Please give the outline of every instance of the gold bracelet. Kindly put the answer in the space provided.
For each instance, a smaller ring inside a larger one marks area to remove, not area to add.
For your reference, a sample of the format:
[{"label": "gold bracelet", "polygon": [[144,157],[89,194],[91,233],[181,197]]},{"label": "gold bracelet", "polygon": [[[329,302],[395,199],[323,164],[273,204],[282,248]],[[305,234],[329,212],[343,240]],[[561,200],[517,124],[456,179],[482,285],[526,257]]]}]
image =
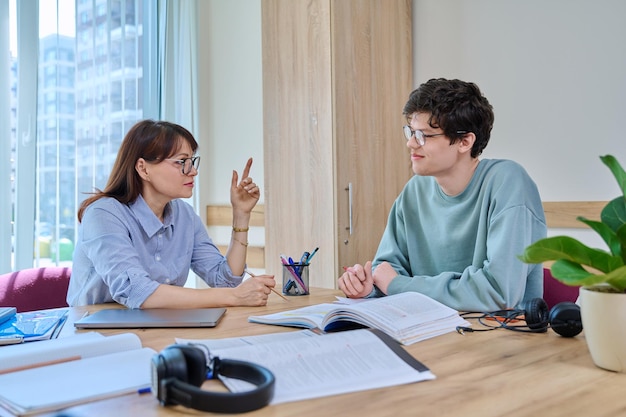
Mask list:
[{"label": "gold bracelet", "polygon": [[249,231],[249,227],[244,228],[240,228],[233,226],[232,230],[234,231],[232,232],[247,232]]},{"label": "gold bracelet", "polygon": [[248,242],[245,242],[245,243],[237,239],[233,236],[232,235],[232,239],[237,242],[244,246],[245,247],[249,246],[248,245]]}]

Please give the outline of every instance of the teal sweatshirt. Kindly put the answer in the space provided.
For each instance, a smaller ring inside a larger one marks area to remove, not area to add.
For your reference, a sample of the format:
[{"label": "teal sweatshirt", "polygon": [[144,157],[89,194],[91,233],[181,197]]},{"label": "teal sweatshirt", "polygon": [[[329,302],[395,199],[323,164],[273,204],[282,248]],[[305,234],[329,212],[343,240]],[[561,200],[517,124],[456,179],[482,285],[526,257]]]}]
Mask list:
[{"label": "teal sweatshirt", "polygon": [[539,239],[546,237],[547,229],[541,201],[536,185],[524,169],[512,160],[481,160],[469,184],[463,192],[455,196],[446,196],[432,176],[413,176],[395,201],[389,215],[388,222],[374,260],[374,267],[385,260],[399,273],[388,286],[388,295],[408,291],[421,292],[459,311],[489,311],[518,307],[521,302],[543,295],[543,266],[525,264],[517,258],[527,246]]}]

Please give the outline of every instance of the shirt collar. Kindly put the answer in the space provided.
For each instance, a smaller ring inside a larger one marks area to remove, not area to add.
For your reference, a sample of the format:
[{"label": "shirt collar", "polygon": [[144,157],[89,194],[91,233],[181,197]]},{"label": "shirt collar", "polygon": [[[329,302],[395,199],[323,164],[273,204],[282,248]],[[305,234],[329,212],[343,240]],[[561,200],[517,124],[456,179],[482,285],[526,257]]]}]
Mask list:
[{"label": "shirt collar", "polygon": [[172,227],[172,209],[171,202],[166,205],[164,212],[164,222],[162,223],[150,208],[143,198],[141,194],[140,194],[135,201],[129,204],[129,207],[135,216],[140,225],[148,236],[151,237],[161,230]]}]

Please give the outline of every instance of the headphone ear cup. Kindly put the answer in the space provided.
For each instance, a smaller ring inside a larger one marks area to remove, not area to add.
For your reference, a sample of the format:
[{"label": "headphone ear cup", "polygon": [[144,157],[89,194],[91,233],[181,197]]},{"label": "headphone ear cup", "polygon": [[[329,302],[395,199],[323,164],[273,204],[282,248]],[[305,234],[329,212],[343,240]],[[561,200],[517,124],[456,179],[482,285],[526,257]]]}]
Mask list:
[{"label": "headphone ear cup", "polygon": [[178,350],[181,354],[185,363],[186,373],[185,379],[179,378],[182,381],[187,382],[198,387],[200,387],[206,379],[206,373],[207,369],[206,358],[204,351],[197,347],[186,345],[175,345],[170,348]]},{"label": "headphone ear cup", "polygon": [[579,334],[583,330],[581,317],[580,306],[572,302],[562,302],[555,305],[550,311],[549,318],[550,327],[558,334],[564,337],[573,337]]},{"label": "headphone ear cup", "polygon": [[161,352],[158,356],[158,365],[161,372],[159,376],[160,379],[165,379],[174,378],[187,383],[187,366],[183,354],[179,349],[172,347],[168,347]]},{"label": "headphone ear cup", "polygon": [[545,301],[541,298],[535,298],[528,301],[524,306],[524,315],[527,326],[532,331],[539,332],[543,332],[547,331],[548,319],[548,307]]}]

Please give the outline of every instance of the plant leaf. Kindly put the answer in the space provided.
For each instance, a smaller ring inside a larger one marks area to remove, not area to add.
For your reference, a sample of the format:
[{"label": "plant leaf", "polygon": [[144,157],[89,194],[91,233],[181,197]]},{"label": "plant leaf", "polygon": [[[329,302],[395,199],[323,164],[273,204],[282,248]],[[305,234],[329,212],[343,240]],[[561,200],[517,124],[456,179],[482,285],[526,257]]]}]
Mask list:
[{"label": "plant leaf", "polygon": [[622,246],[620,241],[618,237],[611,227],[604,223],[587,219],[581,216],[576,219],[586,224],[591,228],[598,233],[607,244],[611,252],[615,256],[621,256],[622,252]]},{"label": "plant leaf", "polygon": [[605,282],[620,292],[626,292],[626,265],[612,271],[607,274],[594,274],[587,271],[580,265],[567,260],[559,260],[554,263],[550,269],[553,277],[564,284],[572,286],[589,286]]},{"label": "plant leaf", "polygon": [[603,272],[607,273],[625,264],[621,257],[612,255],[605,251],[588,247],[577,240],[567,236],[556,236],[538,240],[526,248],[519,259],[527,263],[542,263],[548,261],[556,261],[562,259],[571,261],[582,265],[586,265]]},{"label": "plant leaf", "polygon": [[626,223],[626,198],[622,197],[617,197],[609,202],[603,209],[601,213],[601,218],[602,222],[608,225],[613,231],[617,231],[617,229]]},{"label": "plant leaf", "polygon": [[606,275],[606,281],[608,284],[622,292],[626,292],[626,266],[624,266],[619,268],[612,271]]},{"label": "plant leaf", "polygon": [[620,242],[621,248],[621,254],[624,264],[626,264],[626,224],[623,224],[617,231],[617,236]]},{"label": "plant leaf", "polygon": [[605,282],[606,278],[606,275],[600,274],[594,274],[584,269],[580,264],[567,260],[562,259],[557,261],[551,266],[550,270],[553,277],[564,284],[572,286],[580,286],[585,285],[587,286]]},{"label": "plant leaf", "polygon": [[609,167],[618,183],[619,186],[622,191],[622,196],[626,199],[626,173],[617,160],[614,156],[610,155],[607,155],[599,157],[605,165]]}]

